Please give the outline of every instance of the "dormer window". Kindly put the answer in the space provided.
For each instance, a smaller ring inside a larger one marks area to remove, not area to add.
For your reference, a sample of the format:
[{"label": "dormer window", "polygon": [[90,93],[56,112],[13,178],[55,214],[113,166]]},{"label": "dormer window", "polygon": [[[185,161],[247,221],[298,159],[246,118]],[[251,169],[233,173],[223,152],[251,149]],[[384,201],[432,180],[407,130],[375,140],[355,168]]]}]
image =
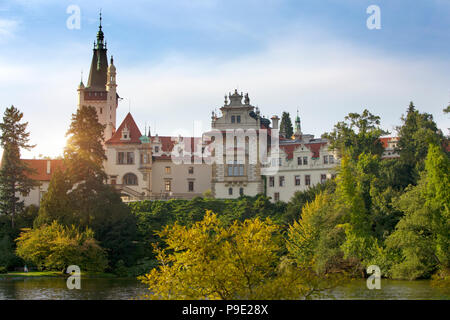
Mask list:
[{"label": "dormer window", "polygon": [[128,127],[125,126],[122,131],[122,135],[121,140],[129,140],[131,139],[130,135],[130,131],[129,131]]}]

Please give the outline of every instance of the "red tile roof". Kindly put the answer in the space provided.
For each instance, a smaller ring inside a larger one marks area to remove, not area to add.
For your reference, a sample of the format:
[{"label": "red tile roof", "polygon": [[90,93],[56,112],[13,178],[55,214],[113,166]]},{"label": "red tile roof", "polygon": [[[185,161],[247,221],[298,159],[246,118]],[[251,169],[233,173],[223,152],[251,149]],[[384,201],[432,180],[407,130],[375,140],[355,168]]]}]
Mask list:
[{"label": "red tile roof", "polygon": [[293,154],[296,148],[300,147],[302,145],[300,144],[289,144],[287,145],[282,145],[278,146],[287,154],[287,159],[289,159],[289,160],[293,158]]},{"label": "red tile roof", "polygon": [[[53,174],[58,169],[64,169],[63,163],[63,159],[55,159],[51,160],[43,159],[22,159],[21,161],[27,163],[28,167],[35,170],[34,174],[29,175],[29,179],[30,178],[37,181],[50,181]],[[47,173],[48,162],[50,162],[50,173]]]},{"label": "red tile roof", "polygon": [[[117,130],[112,137],[107,142],[106,140],[106,144],[140,144],[141,142],[139,139],[142,135],[131,114],[129,112]],[[127,127],[130,133],[130,140],[121,140],[122,136],[122,132],[125,127]]]},{"label": "red tile roof", "polygon": [[[327,144],[327,142],[317,142],[315,143],[305,143],[304,146],[308,148],[311,152],[312,154],[312,158],[318,158],[320,155],[320,150],[323,146]],[[300,147],[303,144],[299,143],[294,143],[296,144],[282,144],[279,146],[287,155],[287,159],[290,159],[289,160],[293,158],[293,154],[296,148]]]},{"label": "red tile roof", "polygon": [[322,142],[318,143],[313,143],[305,144],[306,147],[309,148],[312,153],[312,158],[319,158],[320,156],[320,150],[322,147],[323,146],[327,144],[326,142]]}]

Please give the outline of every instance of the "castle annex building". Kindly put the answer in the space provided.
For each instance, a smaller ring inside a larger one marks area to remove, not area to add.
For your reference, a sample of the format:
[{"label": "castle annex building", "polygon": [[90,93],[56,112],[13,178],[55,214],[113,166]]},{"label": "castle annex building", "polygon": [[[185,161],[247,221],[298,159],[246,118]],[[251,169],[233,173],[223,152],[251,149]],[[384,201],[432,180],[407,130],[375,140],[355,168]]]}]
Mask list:
[{"label": "castle annex building", "polygon": [[[209,191],[214,197],[223,199],[236,198],[243,195],[253,196],[264,193],[275,201],[289,201],[295,192],[304,190],[333,177],[335,164],[339,161],[333,152],[329,151],[327,141],[302,132],[300,118],[297,113],[295,124],[295,134],[291,137],[285,137],[283,132],[278,133],[279,119],[276,115],[269,119],[261,116],[259,109],[250,104],[249,95],[235,91],[225,96],[224,104],[220,108],[220,114],[213,113],[211,119],[211,131],[222,136],[221,148],[233,156],[224,157],[218,162],[209,162],[211,156],[217,156],[217,140],[216,148],[211,149],[212,143],[210,132],[206,132],[202,137],[176,137],[152,135],[150,131],[141,132],[130,112],[116,127],[116,112],[120,98],[118,94],[117,70],[112,56],[108,59],[107,48],[100,17],[100,25],[94,45],[88,81],[85,86],[82,80],[78,87],[78,107],[91,106],[96,109],[99,122],[106,126],[104,134],[107,160],[104,165],[108,178],[107,183],[112,185],[122,194],[124,201],[166,199],[189,199]],[[25,198],[25,204],[39,204],[48,187],[48,183],[55,168],[62,167],[62,160],[25,160],[31,168],[36,168],[37,174],[32,178],[40,182],[40,186],[32,190],[29,196]],[[227,139],[227,132],[240,130],[257,132],[255,141],[245,136],[242,149],[237,142],[238,137]],[[276,144],[277,158],[270,158],[270,163],[264,163],[260,157],[262,147],[269,152],[273,151]],[[386,157],[396,157],[393,147],[396,143],[388,138],[382,141],[387,148]],[[190,150],[183,157],[185,161],[181,163],[173,160],[177,149]],[[268,146],[261,145],[259,137],[261,130],[267,135]],[[277,170],[272,172],[264,169],[275,165]],[[256,162],[250,161],[252,153],[257,155]],[[205,151],[212,153],[204,158]]]}]

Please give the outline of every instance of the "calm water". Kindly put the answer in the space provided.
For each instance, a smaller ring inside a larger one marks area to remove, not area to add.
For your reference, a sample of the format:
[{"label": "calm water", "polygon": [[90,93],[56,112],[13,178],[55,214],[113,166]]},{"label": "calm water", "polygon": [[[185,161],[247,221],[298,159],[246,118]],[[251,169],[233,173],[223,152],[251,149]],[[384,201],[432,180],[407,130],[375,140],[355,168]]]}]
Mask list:
[{"label": "calm water", "polygon": [[[111,299],[134,299],[148,292],[145,286],[133,279],[82,279],[80,290],[71,290],[67,289],[65,280],[58,278],[32,278],[30,279],[0,280],[0,300],[9,299],[98,299],[102,300]],[[450,297],[438,289],[431,287],[429,281],[404,281],[382,280],[380,290],[367,290],[364,280],[355,280],[330,292],[331,298],[340,299],[450,299]]]}]

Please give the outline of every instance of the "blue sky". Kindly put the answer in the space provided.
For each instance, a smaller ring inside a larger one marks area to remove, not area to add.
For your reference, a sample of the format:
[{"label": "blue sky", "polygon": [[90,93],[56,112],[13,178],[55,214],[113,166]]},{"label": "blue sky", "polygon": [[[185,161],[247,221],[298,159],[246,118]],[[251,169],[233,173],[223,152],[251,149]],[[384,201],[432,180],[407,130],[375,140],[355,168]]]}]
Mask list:
[{"label": "blue sky", "polygon": [[[38,146],[30,152],[23,152],[24,157],[56,156],[62,153],[71,114],[76,110],[77,94],[76,89],[82,70],[86,80],[98,23],[98,11],[102,9],[104,30],[110,54],[114,55],[118,73],[118,92],[124,98],[118,109],[118,125],[130,109],[142,130],[146,122],[159,135],[191,134],[193,121],[201,121],[204,129],[209,129],[211,111],[222,106],[224,94],[235,89],[249,93],[252,104],[259,106],[263,115],[269,117],[285,110],[294,115],[300,109],[303,131],[317,135],[329,130],[349,112],[361,112],[365,107],[382,118],[382,126],[391,132],[412,99],[421,111],[431,112],[446,135],[450,126],[449,117],[441,112],[450,100],[450,0],[387,1],[343,0],[277,0],[221,1],[215,0],[111,1],[15,0],[0,0],[0,105],[3,110],[12,103],[22,111],[30,125],[32,140]],[[366,7],[374,4],[381,8],[381,30],[368,30]],[[68,5],[78,5],[81,10],[81,29],[72,31],[66,27]]]}]

